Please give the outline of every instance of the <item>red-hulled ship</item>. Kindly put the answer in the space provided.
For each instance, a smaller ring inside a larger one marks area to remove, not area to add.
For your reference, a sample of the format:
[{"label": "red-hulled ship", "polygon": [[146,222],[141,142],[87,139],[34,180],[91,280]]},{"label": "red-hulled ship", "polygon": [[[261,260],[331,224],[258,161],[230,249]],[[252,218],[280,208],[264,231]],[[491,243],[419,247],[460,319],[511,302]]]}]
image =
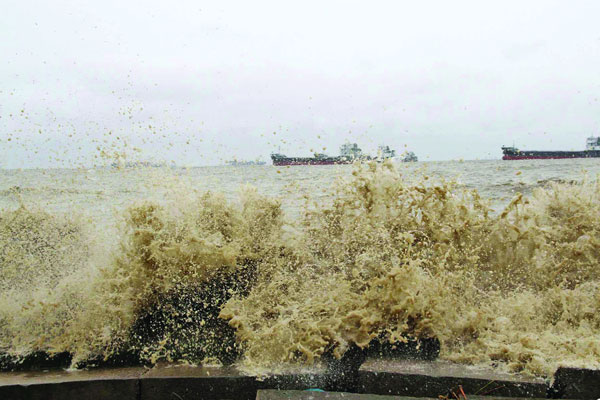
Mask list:
[{"label": "red-hulled ship", "polygon": [[382,160],[395,157],[395,151],[390,149],[389,146],[379,146],[377,157],[372,157],[368,155],[364,155],[356,143],[344,143],[340,149],[340,156],[328,156],[319,152],[312,157],[288,157],[282,154],[276,153],[270,155],[274,166],[308,165],[323,165],[346,164],[350,164],[357,161]]},{"label": "red-hulled ship", "polygon": [[600,157],[600,137],[589,137],[586,142],[586,149],[582,151],[540,151],[520,150],[515,147],[502,146],[503,154],[502,160],[542,159],[556,159],[579,158],[596,158]]}]

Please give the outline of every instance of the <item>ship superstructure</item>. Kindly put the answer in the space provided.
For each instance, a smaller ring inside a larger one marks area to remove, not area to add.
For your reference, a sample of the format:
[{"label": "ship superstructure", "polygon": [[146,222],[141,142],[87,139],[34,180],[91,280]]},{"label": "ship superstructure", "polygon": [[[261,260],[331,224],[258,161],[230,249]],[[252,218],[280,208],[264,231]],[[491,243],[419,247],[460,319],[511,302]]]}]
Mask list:
[{"label": "ship superstructure", "polygon": [[505,146],[502,147],[503,153],[503,160],[539,159],[555,159],[578,158],[596,158],[600,157],[600,137],[589,137],[586,141],[586,149],[582,151],[548,151],[526,150],[520,150],[513,146],[509,147]]},{"label": "ship superstructure", "polygon": [[340,155],[341,157],[345,157],[351,159],[357,159],[363,157],[362,149],[358,147],[357,143],[344,143],[340,148]]},{"label": "ship superstructure", "polygon": [[386,145],[380,145],[378,148],[377,154],[377,158],[382,160],[390,158],[395,158],[396,154],[395,150],[390,149],[390,147]]},{"label": "ship superstructure", "polygon": [[402,154],[401,161],[404,162],[416,162],[418,161],[418,157],[416,156],[414,152],[409,151]]},{"label": "ship superstructure", "polygon": [[588,137],[586,141],[586,150],[590,151],[590,150],[594,151],[596,150],[600,150],[600,137]]}]

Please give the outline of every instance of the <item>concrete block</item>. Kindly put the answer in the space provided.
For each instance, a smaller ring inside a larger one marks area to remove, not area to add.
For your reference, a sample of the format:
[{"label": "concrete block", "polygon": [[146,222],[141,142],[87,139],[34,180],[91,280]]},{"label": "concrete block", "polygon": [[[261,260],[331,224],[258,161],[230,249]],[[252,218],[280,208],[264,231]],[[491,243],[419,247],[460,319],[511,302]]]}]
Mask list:
[{"label": "concrete block", "polygon": [[306,391],[284,390],[259,390],[256,399],[259,400],[411,400],[413,398],[394,396],[390,396],[367,394],[358,394],[343,392],[324,392]]},{"label": "concrete block", "polygon": [[454,391],[461,385],[467,395],[485,395],[509,397],[540,398],[545,398],[548,390],[545,380],[536,378],[526,378],[504,373],[490,369],[484,369],[441,361],[432,362],[411,360],[395,360],[380,359],[369,360],[362,365],[359,371],[359,384],[356,392],[391,395],[402,395],[437,398],[441,395],[445,396]]},{"label": "concrete block", "polygon": [[[297,391],[291,390],[287,391],[271,390],[259,390],[257,394],[257,400],[440,400],[438,399],[383,395],[346,393],[344,392],[325,392],[303,391]],[[523,400],[525,399],[487,396],[468,396],[468,400]]]},{"label": "concrete block", "polygon": [[232,367],[214,367],[206,366],[202,367],[188,366],[158,365],[142,376],[140,380],[140,400],[183,400],[190,399],[199,400],[228,399],[253,400],[256,396],[257,387],[254,377],[244,375]]},{"label": "concrete block", "polygon": [[[461,385],[470,400],[476,400],[482,395],[529,398],[545,398],[548,390],[544,379],[528,379],[495,371],[438,361],[430,362],[411,360],[384,360],[379,359],[366,361],[357,373],[352,369],[343,368],[322,370],[306,373],[302,370],[290,371],[277,375],[261,378],[246,375],[233,367],[204,366],[200,367],[162,364],[150,369],[140,367],[68,371],[34,372],[9,372],[0,374],[0,399],[72,399],[76,398],[95,399],[171,399],[175,400],[194,399],[255,399],[259,390],[263,396],[310,396],[315,399],[324,398],[378,399],[372,395],[401,396],[426,397],[436,399],[440,396],[448,396]],[[566,393],[565,398],[596,399],[595,393],[596,386],[582,386],[597,381],[597,371],[569,369],[556,374],[555,393]],[[326,394],[303,391],[310,388],[319,388],[330,392]],[[561,384],[565,377],[570,377],[570,385]],[[343,392],[362,393],[360,397]],[[485,400],[497,399],[500,397],[486,397]]]},{"label": "concrete block", "polygon": [[18,400],[22,399],[33,400],[69,400],[73,399],[108,400],[137,400],[139,393],[138,379],[144,372],[144,368],[123,368],[96,370],[92,370],[33,372],[13,372],[0,374],[0,398],[4,400]]},{"label": "concrete block", "polygon": [[600,370],[564,367],[560,367],[555,373],[551,392],[552,398],[573,399],[593,400],[600,399]]},{"label": "concrete block", "polygon": [[293,390],[302,390],[314,388],[317,388],[330,390],[333,384],[337,382],[336,378],[326,374],[281,374],[257,379],[257,389]]}]

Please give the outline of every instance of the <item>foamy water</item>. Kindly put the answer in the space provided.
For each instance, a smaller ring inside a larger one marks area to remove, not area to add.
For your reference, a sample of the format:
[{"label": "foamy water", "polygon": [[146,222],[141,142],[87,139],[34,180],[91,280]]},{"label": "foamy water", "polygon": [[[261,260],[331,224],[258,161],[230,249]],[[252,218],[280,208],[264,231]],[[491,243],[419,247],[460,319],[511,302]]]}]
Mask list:
[{"label": "foamy water", "polygon": [[151,363],[160,359],[200,362],[229,353],[247,368],[273,369],[285,364],[312,365],[326,352],[340,356],[350,345],[367,346],[375,336],[393,341],[414,337],[434,337],[440,339],[443,358],[471,364],[491,364],[508,371],[548,375],[560,364],[598,366],[600,357],[600,241],[600,196],[596,180],[600,165],[597,160],[552,160],[544,161],[478,161],[350,166],[277,167],[269,166],[180,169],[123,169],[0,171],[0,245],[0,350],[11,355],[24,355],[33,351],[70,352],[76,362],[130,351]]}]

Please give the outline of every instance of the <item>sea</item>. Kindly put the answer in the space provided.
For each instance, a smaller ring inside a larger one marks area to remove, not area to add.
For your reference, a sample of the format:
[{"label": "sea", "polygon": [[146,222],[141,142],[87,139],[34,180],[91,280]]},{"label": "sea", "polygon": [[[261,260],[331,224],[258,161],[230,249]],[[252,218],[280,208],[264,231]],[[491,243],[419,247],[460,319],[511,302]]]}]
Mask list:
[{"label": "sea", "polygon": [[[0,170],[0,209],[14,209],[22,204],[34,206],[57,212],[85,214],[102,226],[109,226],[118,218],[124,208],[141,201],[167,202],[184,193],[196,194],[208,191],[223,193],[230,200],[236,200],[241,188],[249,185],[255,187],[261,194],[280,199],[283,210],[291,215],[297,215],[306,204],[307,197],[315,201],[325,201],[333,195],[332,187],[336,181],[350,177],[354,167],[350,165],[294,166],[279,167],[270,165],[258,166],[222,166],[183,168],[173,167],[49,169],[22,169]],[[492,160],[465,160],[405,163],[395,163],[396,168],[408,180],[425,176],[455,181],[467,188],[477,190],[481,196],[489,200],[493,209],[500,210],[518,193],[529,195],[534,189],[552,182],[573,182],[595,177],[600,171],[600,159],[567,159],[563,160],[522,160],[514,161]]]}]

